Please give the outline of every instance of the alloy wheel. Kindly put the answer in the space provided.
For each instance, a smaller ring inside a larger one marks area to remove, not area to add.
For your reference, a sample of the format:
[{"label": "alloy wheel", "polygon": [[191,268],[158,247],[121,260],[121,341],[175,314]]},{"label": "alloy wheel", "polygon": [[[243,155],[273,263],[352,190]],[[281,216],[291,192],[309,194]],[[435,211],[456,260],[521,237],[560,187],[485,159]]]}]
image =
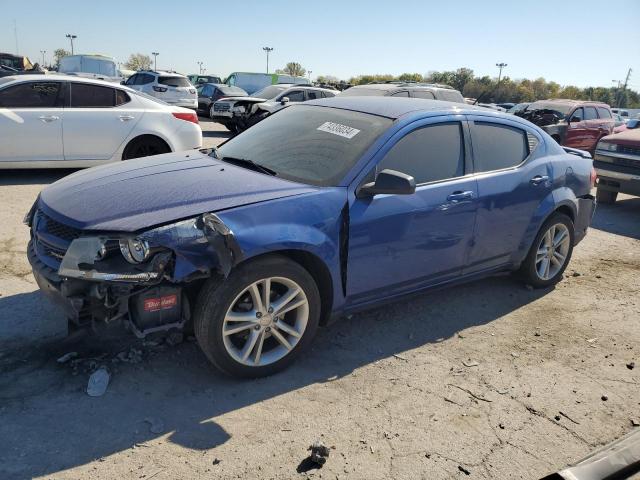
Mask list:
[{"label": "alloy wheel", "polygon": [[287,356],[295,347],[301,339],[306,329],[309,317],[309,302],[303,289],[293,280],[282,277],[269,277],[255,282],[248,286],[233,300],[224,318],[222,329],[223,342],[228,354],[237,362],[252,367],[269,365]]},{"label": "alloy wheel", "polygon": [[537,275],[541,280],[546,281],[556,276],[562,269],[566,261],[569,252],[571,239],[568,228],[563,223],[558,223],[551,226],[542,237],[537,249],[535,263],[535,267]]}]

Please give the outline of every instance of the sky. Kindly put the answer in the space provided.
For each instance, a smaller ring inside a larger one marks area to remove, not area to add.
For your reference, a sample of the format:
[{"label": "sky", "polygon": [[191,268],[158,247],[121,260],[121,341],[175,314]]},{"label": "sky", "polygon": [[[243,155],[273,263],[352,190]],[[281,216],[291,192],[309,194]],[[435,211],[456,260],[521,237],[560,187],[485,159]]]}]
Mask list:
[{"label": "sky", "polygon": [[640,0],[593,1],[589,0],[483,1],[465,0],[438,2],[405,0],[401,2],[326,0],[315,2],[277,0],[180,2],[173,0],[92,2],[88,0],[30,1],[0,0],[0,50],[12,53],[18,52],[41,63],[43,49],[48,64],[56,48],[71,49],[65,34],[76,34],[75,53],[100,53],[115,57],[118,62],[125,62],[130,54],[158,52],[158,68],[175,70],[186,74],[198,72],[198,61],[203,62],[207,74],[225,76],[234,71],[264,72],[266,68],[265,46],[271,47],[270,72],[294,60],[312,72],[311,78],[328,74],[343,79],[362,74],[426,73],[468,67],[478,75],[497,76],[496,62],[508,63],[503,73],[513,79],[543,77],[563,85],[611,87],[615,80],[624,80],[629,68],[633,70],[629,82],[631,89],[640,90]]}]

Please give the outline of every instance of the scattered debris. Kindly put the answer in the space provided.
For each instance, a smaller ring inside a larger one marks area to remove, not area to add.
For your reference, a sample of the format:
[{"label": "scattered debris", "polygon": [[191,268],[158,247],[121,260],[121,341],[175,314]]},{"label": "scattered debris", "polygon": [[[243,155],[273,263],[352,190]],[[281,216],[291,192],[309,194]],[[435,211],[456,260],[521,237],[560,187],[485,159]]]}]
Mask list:
[{"label": "scattered debris", "polygon": [[631,425],[634,427],[639,427],[640,425],[640,421],[634,418],[632,418],[631,420],[630,418]]},{"label": "scattered debris", "polygon": [[458,470],[466,475],[470,475],[471,474],[470,470],[469,470],[463,466],[462,465],[458,465]]},{"label": "scattered debris", "polygon": [[311,461],[320,466],[323,466],[330,454],[330,449],[319,440],[316,440],[313,444],[309,446],[308,450],[311,451],[309,458]]},{"label": "scattered debris", "polygon": [[214,458],[214,460],[212,462],[213,465],[217,465],[221,463],[221,460],[217,458]]},{"label": "scattered debris", "polygon": [[151,433],[158,434],[163,433],[164,429],[164,422],[161,420],[156,418],[148,417],[144,419],[144,423],[145,422],[149,424],[149,430]]},{"label": "scattered debris", "polygon": [[578,277],[582,276],[582,274],[576,271],[575,270],[572,274],[573,277]]},{"label": "scattered debris", "polygon": [[626,366],[629,370],[633,370],[635,367],[635,362],[632,361],[632,362],[627,363]]},{"label": "scattered debris", "polygon": [[470,362],[462,361],[463,365],[467,367],[472,367],[479,366],[479,362],[475,361],[468,361]]},{"label": "scattered debris", "polygon": [[393,354],[393,358],[394,357],[401,360],[406,361],[408,361],[408,359],[398,354]]},{"label": "scattered debris", "polygon": [[519,354],[515,352],[511,352],[511,356],[515,358],[519,358],[520,356]]},{"label": "scattered debris", "polygon": [[475,399],[486,402],[492,402],[492,400],[479,396],[467,389],[454,384],[448,384],[448,386],[451,386],[459,389],[465,392]]},{"label": "scattered debris", "polygon": [[446,397],[443,397],[443,399],[447,402],[460,406],[462,406],[461,404],[453,400]]},{"label": "scattered debris", "polygon": [[171,346],[175,346],[184,342],[184,334],[181,332],[172,332],[172,333],[168,335],[166,339],[166,343]]},{"label": "scattered debris", "polygon": [[98,397],[104,395],[107,389],[110,379],[110,375],[108,371],[105,367],[101,367],[92,373],[89,379],[86,392],[89,396],[94,397]]},{"label": "scattered debris", "polygon": [[142,356],[143,352],[133,347],[131,347],[128,351],[124,351],[120,352],[116,355],[117,360],[122,361],[120,362],[127,363],[136,364],[142,362]]},{"label": "scattered debris", "polygon": [[598,339],[596,338],[590,338],[592,339],[588,339],[587,342],[589,343],[593,343]]},{"label": "scattered debris", "polygon": [[570,417],[565,413],[561,411],[559,411],[559,414],[564,417],[566,418],[573,423],[578,425],[581,423],[577,421]]},{"label": "scattered debris", "polygon": [[63,364],[74,358],[78,356],[78,352],[72,351],[74,352],[69,352],[63,355],[57,359],[57,363],[62,364]]},{"label": "scattered debris", "polygon": [[499,425],[498,425],[500,429],[505,429],[505,425],[503,423],[499,423]]},{"label": "scattered debris", "polygon": [[608,400],[608,396],[606,395],[602,395],[601,398],[602,401],[606,401]]},{"label": "scattered debris", "polygon": [[542,335],[541,334],[539,331],[536,331],[534,334],[534,336],[538,337]]},{"label": "scattered debris", "polygon": [[561,416],[559,415],[555,415],[554,418],[556,421],[560,421],[561,420]]}]

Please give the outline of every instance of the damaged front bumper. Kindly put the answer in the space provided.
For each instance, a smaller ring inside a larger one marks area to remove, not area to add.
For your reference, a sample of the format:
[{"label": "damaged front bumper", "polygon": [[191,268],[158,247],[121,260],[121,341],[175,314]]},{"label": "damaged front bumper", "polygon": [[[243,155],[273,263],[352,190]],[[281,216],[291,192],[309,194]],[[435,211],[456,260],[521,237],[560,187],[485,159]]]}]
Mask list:
[{"label": "damaged front bumper", "polygon": [[[35,214],[31,223],[32,237],[28,250],[28,256],[36,281],[43,292],[64,310],[69,319],[79,325],[99,321],[128,320],[137,336],[144,336],[150,332],[182,327],[190,317],[190,308],[188,290],[193,282],[215,276],[225,278],[236,263],[241,260],[241,252],[231,230],[214,214],[207,213],[198,217],[149,230],[138,235],[112,234],[97,235],[87,232],[72,240],[59,262],[58,268],[53,268],[47,254],[50,250],[46,246],[51,236]],[[134,239],[133,245],[144,245],[144,252],[137,252],[139,261],[132,257],[125,246]]]}]

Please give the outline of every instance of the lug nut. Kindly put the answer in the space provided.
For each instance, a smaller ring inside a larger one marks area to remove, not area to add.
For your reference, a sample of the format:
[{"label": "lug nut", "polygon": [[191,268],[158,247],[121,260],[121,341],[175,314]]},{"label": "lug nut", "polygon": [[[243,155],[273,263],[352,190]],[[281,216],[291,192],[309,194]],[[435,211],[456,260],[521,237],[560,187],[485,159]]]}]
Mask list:
[{"label": "lug nut", "polygon": [[271,307],[268,308],[268,313],[273,313],[273,308]]},{"label": "lug nut", "polygon": [[269,332],[271,330],[270,327],[266,327],[266,331]]},{"label": "lug nut", "polygon": [[257,324],[254,328],[254,330],[259,330],[260,328],[259,324],[258,326]]},{"label": "lug nut", "polygon": [[262,317],[262,313],[260,312],[256,312],[256,318],[260,318]]}]

